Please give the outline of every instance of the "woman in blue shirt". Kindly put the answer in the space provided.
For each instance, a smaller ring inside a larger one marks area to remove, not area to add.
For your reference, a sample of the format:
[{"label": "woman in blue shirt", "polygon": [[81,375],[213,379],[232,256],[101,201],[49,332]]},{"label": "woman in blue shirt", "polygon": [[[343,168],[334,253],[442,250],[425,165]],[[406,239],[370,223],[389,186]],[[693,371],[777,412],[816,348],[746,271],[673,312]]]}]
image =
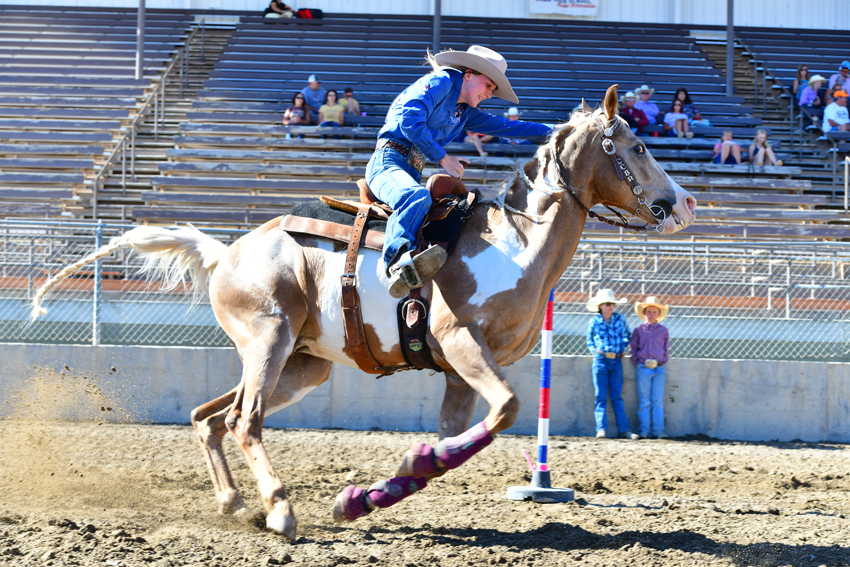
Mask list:
[{"label": "woman in blue shirt", "polygon": [[631,432],[622,397],[623,378],[622,359],[629,344],[631,334],[624,317],[614,312],[617,304],[625,303],[626,299],[617,299],[611,289],[601,289],[586,305],[588,311],[599,313],[589,322],[586,338],[587,346],[593,357],[592,371],[595,396],[595,405],[596,437],[604,438],[608,436],[607,400],[610,396],[619,436],[628,439],[640,439],[639,435]]},{"label": "woman in blue shirt", "polygon": [[542,124],[510,120],[486,113],[477,108],[480,103],[494,96],[516,103],[517,99],[505,74],[507,63],[500,54],[482,46],[471,46],[467,52],[443,52],[426,57],[433,69],[432,73],[421,78],[404,90],[393,102],[387,114],[385,124],[379,133],[375,152],[367,165],[366,178],[372,194],[395,210],[387,224],[383,253],[391,296],[398,298],[419,287],[441,267],[447,257],[444,249],[434,246],[418,253],[416,235],[431,205],[430,193],[421,183],[421,172],[426,158],[439,163],[448,174],[459,179],[463,177],[464,159],[447,154],[442,146],[452,141],[464,130],[516,138],[546,137],[552,129]]}]

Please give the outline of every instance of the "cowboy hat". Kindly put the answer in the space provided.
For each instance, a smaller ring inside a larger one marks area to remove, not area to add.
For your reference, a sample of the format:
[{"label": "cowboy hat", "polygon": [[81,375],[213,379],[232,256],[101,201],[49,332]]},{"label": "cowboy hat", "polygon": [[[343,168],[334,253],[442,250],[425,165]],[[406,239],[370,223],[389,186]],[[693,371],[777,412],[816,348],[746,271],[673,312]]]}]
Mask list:
[{"label": "cowboy hat", "polygon": [[597,292],[595,296],[586,303],[587,310],[593,312],[597,312],[600,304],[605,303],[613,303],[622,304],[627,302],[626,298],[616,299],[613,290],[609,289],[602,289]]},{"label": "cowboy hat", "polygon": [[497,87],[492,95],[514,103],[519,102],[505,74],[507,63],[503,56],[496,52],[483,46],[473,45],[466,52],[452,51],[445,51],[437,54],[433,57],[438,65],[455,68],[461,67],[470,69],[480,72],[496,83]]},{"label": "cowboy hat", "polygon": [[824,82],[828,80],[824,77],[818,74],[816,74],[808,80],[808,84],[810,85],[816,82]]},{"label": "cowboy hat", "polygon": [[620,97],[620,104],[624,104],[626,99],[636,99],[636,96],[634,92],[630,91]]},{"label": "cowboy hat", "polygon": [[656,296],[650,296],[643,302],[639,302],[635,304],[635,311],[637,315],[641,320],[646,321],[646,318],[644,312],[647,307],[652,306],[658,308],[659,312],[658,322],[662,321],[667,316],[669,309],[669,305],[663,305],[658,301]]},{"label": "cowboy hat", "polygon": [[508,117],[509,116],[520,116],[521,113],[519,111],[517,107],[510,107],[507,112],[504,113],[504,116]]},{"label": "cowboy hat", "polygon": [[645,85],[643,85],[637,89],[634,90],[635,94],[639,96],[642,92],[649,92],[650,97],[654,94],[655,90],[654,88],[651,88],[644,84]]}]

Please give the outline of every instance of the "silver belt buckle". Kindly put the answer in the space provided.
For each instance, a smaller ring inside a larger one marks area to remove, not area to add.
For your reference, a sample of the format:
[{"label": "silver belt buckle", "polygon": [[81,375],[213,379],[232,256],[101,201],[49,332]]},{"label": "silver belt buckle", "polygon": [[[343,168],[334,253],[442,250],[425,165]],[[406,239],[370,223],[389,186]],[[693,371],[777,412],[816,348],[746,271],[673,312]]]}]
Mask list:
[{"label": "silver belt buckle", "polygon": [[412,145],[408,158],[408,163],[414,167],[420,174],[424,167],[425,158],[424,154],[419,149]]}]

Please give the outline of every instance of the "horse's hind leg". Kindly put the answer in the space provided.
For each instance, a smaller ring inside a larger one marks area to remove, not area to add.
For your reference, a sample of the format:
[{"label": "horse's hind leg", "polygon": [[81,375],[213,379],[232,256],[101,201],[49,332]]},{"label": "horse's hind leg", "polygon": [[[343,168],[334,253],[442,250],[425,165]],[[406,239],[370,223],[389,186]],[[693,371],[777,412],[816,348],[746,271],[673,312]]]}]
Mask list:
[{"label": "horse's hind leg", "polygon": [[233,388],[230,392],[195,409],[191,415],[191,420],[197,434],[212,479],[213,485],[219,505],[219,513],[224,514],[237,514],[247,511],[247,507],[233,480],[231,472],[225,457],[222,445],[222,441],[227,430],[225,419],[236,397],[237,389]]}]

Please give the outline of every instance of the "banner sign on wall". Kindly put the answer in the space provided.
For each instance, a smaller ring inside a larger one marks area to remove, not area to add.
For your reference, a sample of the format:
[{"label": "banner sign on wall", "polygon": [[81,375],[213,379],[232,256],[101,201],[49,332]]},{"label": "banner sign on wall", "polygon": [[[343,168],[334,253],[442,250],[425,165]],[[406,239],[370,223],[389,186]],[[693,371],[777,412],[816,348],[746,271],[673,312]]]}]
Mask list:
[{"label": "banner sign on wall", "polygon": [[529,13],[566,15],[571,16],[597,16],[599,4],[600,0],[529,0]]}]

